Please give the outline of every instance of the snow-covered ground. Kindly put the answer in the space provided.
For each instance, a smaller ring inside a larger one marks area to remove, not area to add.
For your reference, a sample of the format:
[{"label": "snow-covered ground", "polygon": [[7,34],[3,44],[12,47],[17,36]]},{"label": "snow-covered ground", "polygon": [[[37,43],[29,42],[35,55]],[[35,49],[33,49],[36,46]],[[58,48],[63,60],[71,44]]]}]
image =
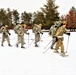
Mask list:
[{"label": "snow-covered ground", "polygon": [[[10,41],[12,45],[12,47],[10,47],[8,46],[6,41],[5,40],[4,47],[0,46],[0,75],[76,75],[76,58],[75,60],[76,54],[76,35],[75,35],[76,33],[75,32],[71,32],[71,35],[69,39],[69,43],[67,51],[67,53],[70,55],[66,57],[62,57],[58,54],[54,53],[54,51],[50,49],[49,49],[46,51],[47,48],[49,47],[50,47],[51,43],[47,46],[48,43],[51,41],[51,37],[48,34],[48,32],[44,32],[43,36],[42,37],[40,42],[39,43],[39,47],[34,47],[34,43],[33,38],[34,40],[34,35],[31,31],[30,29],[29,31],[30,35],[29,36],[25,34],[25,40],[26,44],[24,46],[28,48],[24,49],[20,48],[20,44],[18,49],[16,46],[17,36],[14,32],[14,31],[11,30],[10,33],[11,33],[10,37]],[[64,40],[65,52],[66,52],[68,37],[67,35],[64,35]],[[1,33],[0,35],[0,45],[1,43]],[[44,47],[45,49],[46,45],[47,47],[45,50]],[[29,42],[28,40],[29,38]],[[46,53],[43,53],[44,52]]]}]

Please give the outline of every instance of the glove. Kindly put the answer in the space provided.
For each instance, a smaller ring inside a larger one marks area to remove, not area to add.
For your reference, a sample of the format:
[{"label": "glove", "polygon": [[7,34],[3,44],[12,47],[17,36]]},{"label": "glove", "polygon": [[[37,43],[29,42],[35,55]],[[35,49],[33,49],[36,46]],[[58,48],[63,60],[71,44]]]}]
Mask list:
[{"label": "glove", "polygon": [[59,38],[55,37],[56,38],[56,42],[59,40],[57,39]]},{"label": "glove", "polygon": [[8,34],[11,35],[11,33]]},{"label": "glove", "polygon": [[4,35],[6,34],[4,33],[3,33]]},{"label": "glove", "polygon": [[57,28],[57,26],[54,27]]},{"label": "glove", "polygon": [[25,30],[28,31],[28,29]]},{"label": "glove", "polygon": [[59,39],[55,36],[53,37],[56,39],[55,42],[59,41],[57,40]]},{"label": "glove", "polygon": [[39,34],[38,32],[37,34]]},{"label": "glove", "polygon": [[30,34],[28,33],[27,33],[28,35]]},{"label": "glove", "polygon": [[67,33],[68,36],[70,36],[70,33]]},{"label": "glove", "polygon": [[42,31],[41,34],[43,34]]}]

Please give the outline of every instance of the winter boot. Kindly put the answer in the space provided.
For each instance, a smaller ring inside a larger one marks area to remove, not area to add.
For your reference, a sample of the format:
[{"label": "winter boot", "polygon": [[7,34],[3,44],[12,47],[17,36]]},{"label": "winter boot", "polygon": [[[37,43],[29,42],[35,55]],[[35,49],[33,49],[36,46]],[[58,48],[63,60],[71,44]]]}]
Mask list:
[{"label": "winter boot", "polygon": [[8,44],[8,46],[12,47],[11,46],[13,45]]},{"label": "winter boot", "polygon": [[18,44],[16,44],[16,47],[18,47]]},{"label": "winter boot", "polygon": [[0,45],[3,46],[3,44]]},{"label": "winter boot", "polygon": [[52,50],[55,48],[51,47]]},{"label": "winter boot", "polygon": [[35,47],[38,47],[37,43],[36,45],[35,43]]},{"label": "winter boot", "polygon": [[26,48],[22,46],[21,46],[21,48]]}]

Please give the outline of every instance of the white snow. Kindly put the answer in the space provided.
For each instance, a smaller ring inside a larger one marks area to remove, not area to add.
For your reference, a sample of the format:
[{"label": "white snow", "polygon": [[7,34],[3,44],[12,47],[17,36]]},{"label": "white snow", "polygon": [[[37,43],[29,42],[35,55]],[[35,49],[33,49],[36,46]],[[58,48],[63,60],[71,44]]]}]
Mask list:
[{"label": "white snow", "polygon": [[[76,54],[76,44],[75,46],[76,42],[76,32],[71,32],[71,36],[69,38],[69,42],[67,52],[70,55],[66,57],[62,57],[58,54],[54,53],[54,50],[49,49],[46,51],[47,48],[50,47],[51,43],[47,46],[47,45],[51,40],[51,36],[48,35],[48,32],[44,32],[43,36],[42,37],[40,42],[39,43],[39,47],[35,48],[37,47],[34,47],[34,41],[31,39],[34,39],[34,35],[30,29],[29,31],[30,35],[29,36],[25,34],[25,40],[26,44],[24,46],[28,48],[26,49],[24,49],[20,48],[20,44],[18,48],[14,45],[16,45],[17,37],[17,36],[14,32],[14,31],[11,30],[10,33],[11,33],[10,37],[10,41],[12,45],[12,47],[10,47],[7,45],[7,41],[4,42],[4,47],[0,46],[0,75],[76,75],[76,58],[75,60]],[[64,41],[65,51],[66,51],[68,39],[68,35],[64,35]],[[2,37],[0,33],[0,45],[1,43],[1,37]],[[46,49],[43,48],[47,47],[46,48]],[[29,37],[29,42],[28,40]],[[46,53],[43,53],[44,52]]]}]

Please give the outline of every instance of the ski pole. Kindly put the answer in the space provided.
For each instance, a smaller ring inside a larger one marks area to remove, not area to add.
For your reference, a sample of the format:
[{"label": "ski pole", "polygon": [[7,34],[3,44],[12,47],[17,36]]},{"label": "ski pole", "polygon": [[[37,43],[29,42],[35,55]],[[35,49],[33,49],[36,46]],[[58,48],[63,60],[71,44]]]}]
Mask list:
[{"label": "ski pole", "polygon": [[68,52],[68,48],[69,42],[69,35],[68,37],[67,45],[66,50],[66,54]]},{"label": "ski pole", "polygon": [[40,41],[42,38],[43,34],[41,34],[41,36]]},{"label": "ski pole", "polygon": [[28,34],[28,49],[29,47],[29,32]]},{"label": "ski pole", "polygon": [[34,42],[34,38],[30,44],[30,45]]},{"label": "ski pole", "polygon": [[46,48],[52,41],[52,40],[44,47],[45,50]]},{"label": "ski pole", "polygon": [[31,37],[31,40],[33,40],[30,34],[29,36]]},{"label": "ski pole", "polygon": [[43,34],[41,34],[40,41],[39,40],[39,44],[40,46],[40,42],[42,38]]},{"label": "ski pole", "polygon": [[49,50],[50,47],[49,47],[42,53],[44,53]]}]

